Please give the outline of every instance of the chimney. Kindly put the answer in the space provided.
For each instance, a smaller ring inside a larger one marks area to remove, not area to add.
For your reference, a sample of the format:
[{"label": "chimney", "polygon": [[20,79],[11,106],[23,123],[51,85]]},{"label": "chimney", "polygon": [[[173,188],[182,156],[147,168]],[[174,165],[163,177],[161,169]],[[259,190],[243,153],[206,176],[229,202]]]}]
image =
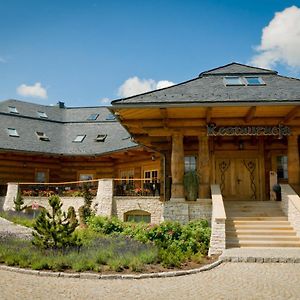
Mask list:
[{"label": "chimney", "polygon": [[59,101],[57,104],[58,107],[62,109],[66,107],[65,106],[64,102]]}]

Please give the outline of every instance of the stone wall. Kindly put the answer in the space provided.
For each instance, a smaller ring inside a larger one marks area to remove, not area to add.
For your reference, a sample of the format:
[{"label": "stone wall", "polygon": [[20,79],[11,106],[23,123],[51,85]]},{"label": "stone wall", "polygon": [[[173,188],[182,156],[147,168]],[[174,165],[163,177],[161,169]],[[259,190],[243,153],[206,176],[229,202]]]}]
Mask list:
[{"label": "stone wall", "polygon": [[151,214],[151,223],[157,224],[162,221],[163,203],[159,199],[159,197],[113,197],[113,215],[117,216],[120,220],[124,221],[125,213],[131,211],[136,210],[140,210],[145,211]]},{"label": "stone wall", "polygon": [[4,201],[5,201],[5,197],[0,197],[0,211],[4,210],[3,209]]},{"label": "stone wall", "polygon": [[97,194],[95,201],[95,203],[97,206],[97,215],[107,216],[109,217],[113,215],[113,180],[111,179],[101,179],[103,180],[99,180]]},{"label": "stone wall", "polygon": [[212,200],[210,199],[197,199],[197,201],[192,201],[188,202],[189,208],[189,221],[203,219],[208,220],[209,224],[211,222],[212,206]]},{"label": "stone wall", "polygon": [[281,189],[282,197],[281,206],[284,212],[287,216],[289,221],[293,227],[299,237],[300,235],[300,198],[296,192],[289,186],[291,185],[283,184],[281,185]]}]

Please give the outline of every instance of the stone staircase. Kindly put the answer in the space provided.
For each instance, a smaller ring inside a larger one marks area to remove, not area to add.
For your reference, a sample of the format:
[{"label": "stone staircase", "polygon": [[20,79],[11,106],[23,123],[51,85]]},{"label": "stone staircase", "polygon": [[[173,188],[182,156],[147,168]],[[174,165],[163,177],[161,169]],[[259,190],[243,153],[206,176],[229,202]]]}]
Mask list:
[{"label": "stone staircase", "polygon": [[226,221],[226,248],[247,247],[300,247],[300,237],[297,236],[293,228],[281,209],[279,202],[271,201],[224,201],[224,204],[227,218]]}]

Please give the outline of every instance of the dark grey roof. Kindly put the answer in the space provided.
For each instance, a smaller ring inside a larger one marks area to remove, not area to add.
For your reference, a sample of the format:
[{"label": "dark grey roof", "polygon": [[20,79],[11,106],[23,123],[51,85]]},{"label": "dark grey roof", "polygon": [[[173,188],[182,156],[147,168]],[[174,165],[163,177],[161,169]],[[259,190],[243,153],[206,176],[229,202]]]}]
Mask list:
[{"label": "dark grey roof", "polygon": [[[215,103],[218,104],[258,102],[272,102],[276,103],[296,101],[300,101],[300,80],[298,79],[280,76],[275,71],[252,67],[236,63],[231,64],[201,73],[197,78],[166,88],[134,96],[122,99],[112,101],[112,106],[141,105],[154,105],[165,106],[171,104],[182,104],[184,105],[193,103],[210,105]],[[226,75],[230,76],[234,75],[243,76],[256,75],[261,77],[266,85],[256,86],[225,86],[224,79]]]},{"label": "dark grey roof", "polygon": [[[106,118],[111,112],[105,107],[75,108],[59,108],[55,106],[46,106],[14,100],[0,101],[0,149],[5,150],[10,150],[53,154],[74,155],[99,155],[138,146],[130,140],[130,134],[122,127],[120,123],[114,120],[107,121]],[[45,133],[49,137],[50,141],[42,141],[37,138],[36,131],[40,131]],[[7,128],[15,128],[20,137],[11,137],[8,135]],[[73,141],[78,134],[85,134],[86,137],[82,143],[74,143]],[[96,142],[95,140],[98,134],[108,134],[104,142]],[[87,117],[92,113],[100,115],[96,121],[86,121]],[[15,106],[19,112],[17,115],[8,113],[8,106]],[[45,112],[49,118],[47,119],[38,118],[37,111]]]}]

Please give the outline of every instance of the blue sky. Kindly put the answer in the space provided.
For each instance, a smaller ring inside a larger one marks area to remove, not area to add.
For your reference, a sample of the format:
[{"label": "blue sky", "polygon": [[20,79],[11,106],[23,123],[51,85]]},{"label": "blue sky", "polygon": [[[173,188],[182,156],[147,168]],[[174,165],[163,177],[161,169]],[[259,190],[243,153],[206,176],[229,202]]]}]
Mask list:
[{"label": "blue sky", "polygon": [[[93,106],[107,103],[111,100],[134,93],[184,81],[196,77],[200,72],[235,61],[242,63],[254,63],[264,66],[272,67],[284,75],[299,76],[300,64],[300,48],[296,49],[300,42],[300,1],[277,0],[243,1],[226,0],[210,1],[143,0],[103,1],[66,1],[0,0],[0,100],[12,98],[45,104],[54,104],[59,101],[64,101],[67,106]],[[261,45],[261,51],[254,50],[257,45]],[[262,38],[262,31],[266,27],[266,35]],[[279,16],[275,17],[275,12],[282,12]],[[281,27],[288,27],[282,32]]]}]

